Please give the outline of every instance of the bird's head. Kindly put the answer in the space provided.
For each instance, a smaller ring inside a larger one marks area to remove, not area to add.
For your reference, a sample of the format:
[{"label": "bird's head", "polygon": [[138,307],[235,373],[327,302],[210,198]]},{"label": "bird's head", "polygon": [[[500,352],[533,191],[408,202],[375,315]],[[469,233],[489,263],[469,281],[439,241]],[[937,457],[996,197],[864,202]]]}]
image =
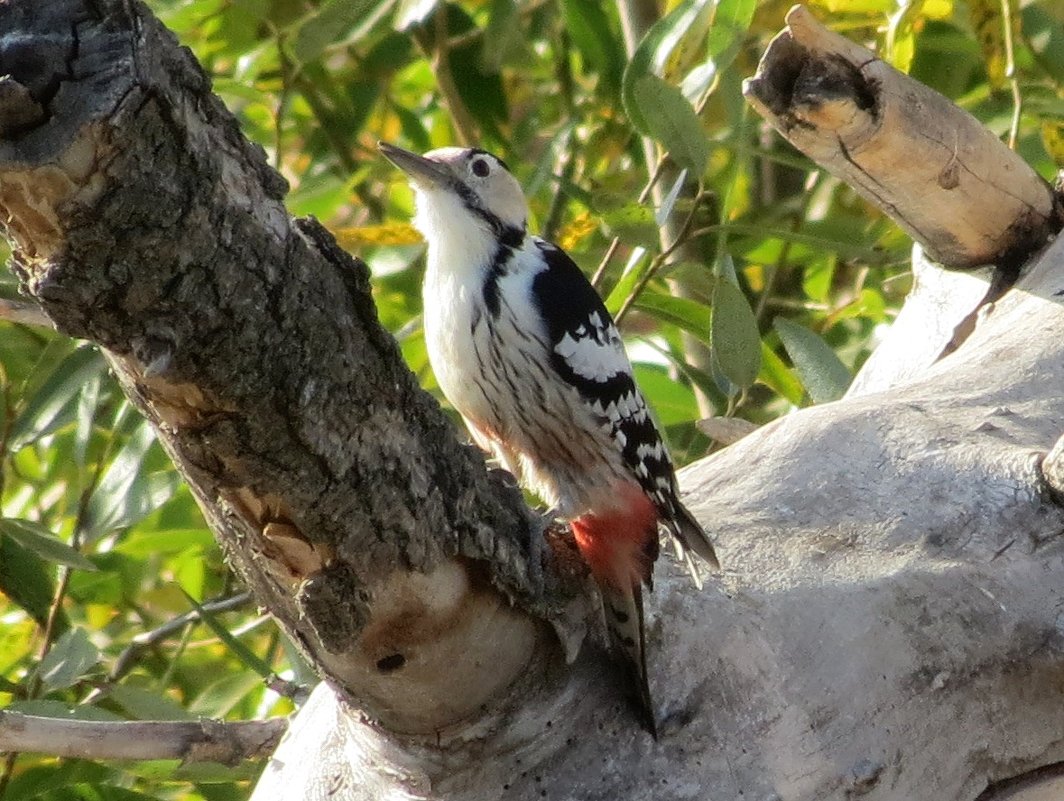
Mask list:
[{"label": "bird's head", "polygon": [[469,237],[484,234],[503,240],[523,237],[526,226],[528,206],[520,185],[501,159],[480,149],[448,147],[432,150],[423,156],[381,141],[379,147],[383,155],[408,176],[416,194],[417,210],[415,224],[431,244],[437,238]]}]

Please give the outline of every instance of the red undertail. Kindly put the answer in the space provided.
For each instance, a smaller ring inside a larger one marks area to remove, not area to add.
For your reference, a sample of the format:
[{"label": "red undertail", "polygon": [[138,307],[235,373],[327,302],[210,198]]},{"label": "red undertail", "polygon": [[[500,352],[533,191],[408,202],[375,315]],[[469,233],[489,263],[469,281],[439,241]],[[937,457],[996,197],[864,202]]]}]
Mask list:
[{"label": "red undertail", "polygon": [[644,725],[656,737],[656,724],[648,682],[641,587],[644,582],[649,585],[658,544],[656,507],[635,483],[618,486],[616,507],[600,514],[587,514],[570,522],[577,545],[599,587],[612,648],[622,659],[631,675],[637,694]]}]

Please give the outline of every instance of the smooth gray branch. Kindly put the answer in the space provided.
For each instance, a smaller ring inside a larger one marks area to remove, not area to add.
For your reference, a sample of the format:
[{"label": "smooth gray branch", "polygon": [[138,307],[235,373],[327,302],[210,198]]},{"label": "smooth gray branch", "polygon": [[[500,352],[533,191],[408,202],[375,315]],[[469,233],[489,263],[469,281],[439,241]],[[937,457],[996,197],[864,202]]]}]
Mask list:
[{"label": "smooth gray branch", "polygon": [[255,721],[230,722],[213,720],[187,721],[94,721],[41,717],[0,710],[0,752],[18,752],[41,753],[59,757],[101,760],[141,760],[178,759],[189,762],[215,762],[231,765],[250,759],[260,759],[272,754],[288,726],[288,720],[283,718]]}]

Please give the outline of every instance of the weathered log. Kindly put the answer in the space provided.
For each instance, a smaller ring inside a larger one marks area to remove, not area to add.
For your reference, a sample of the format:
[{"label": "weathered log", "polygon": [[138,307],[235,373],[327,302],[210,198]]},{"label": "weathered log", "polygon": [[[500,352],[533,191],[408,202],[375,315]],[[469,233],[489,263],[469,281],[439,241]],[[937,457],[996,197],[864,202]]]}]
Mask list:
[{"label": "weathered log", "polygon": [[[635,731],[624,708],[610,702],[597,661],[578,659],[562,698],[534,695],[498,730],[475,729],[443,746],[393,736],[351,719],[324,687],[300,717],[265,775],[254,801],[278,801],[303,777],[308,799],[336,798],[313,790],[316,783],[347,799],[369,799],[400,791],[439,799],[642,799],[739,798],[805,800],[1033,801],[1055,778],[1045,767],[1064,762],[1064,703],[1059,686],[1064,664],[1064,509],[1058,500],[1060,446],[1045,460],[1064,428],[1064,240],[1058,240],[1023,282],[982,315],[972,335],[953,355],[893,388],[788,415],[681,473],[693,510],[716,534],[727,575],[700,595],[692,592],[679,569],[668,571],[649,598],[653,688],[667,715],[657,744]],[[984,792],[992,784],[1027,774],[1026,788]],[[320,760],[313,773],[304,768],[310,753]]]}]

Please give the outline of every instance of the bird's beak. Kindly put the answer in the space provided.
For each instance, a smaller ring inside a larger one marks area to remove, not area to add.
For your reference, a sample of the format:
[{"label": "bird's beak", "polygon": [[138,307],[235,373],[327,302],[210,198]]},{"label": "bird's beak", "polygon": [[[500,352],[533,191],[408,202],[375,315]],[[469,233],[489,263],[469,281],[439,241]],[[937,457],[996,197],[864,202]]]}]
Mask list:
[{"label": "bird's beak", "polygon": [[380,141],[378,147],[381,153],[390,161],[407,175],[414,184],[426,188],[446,185],[451,179],[450,173],[442,164],[386,142]]}]

